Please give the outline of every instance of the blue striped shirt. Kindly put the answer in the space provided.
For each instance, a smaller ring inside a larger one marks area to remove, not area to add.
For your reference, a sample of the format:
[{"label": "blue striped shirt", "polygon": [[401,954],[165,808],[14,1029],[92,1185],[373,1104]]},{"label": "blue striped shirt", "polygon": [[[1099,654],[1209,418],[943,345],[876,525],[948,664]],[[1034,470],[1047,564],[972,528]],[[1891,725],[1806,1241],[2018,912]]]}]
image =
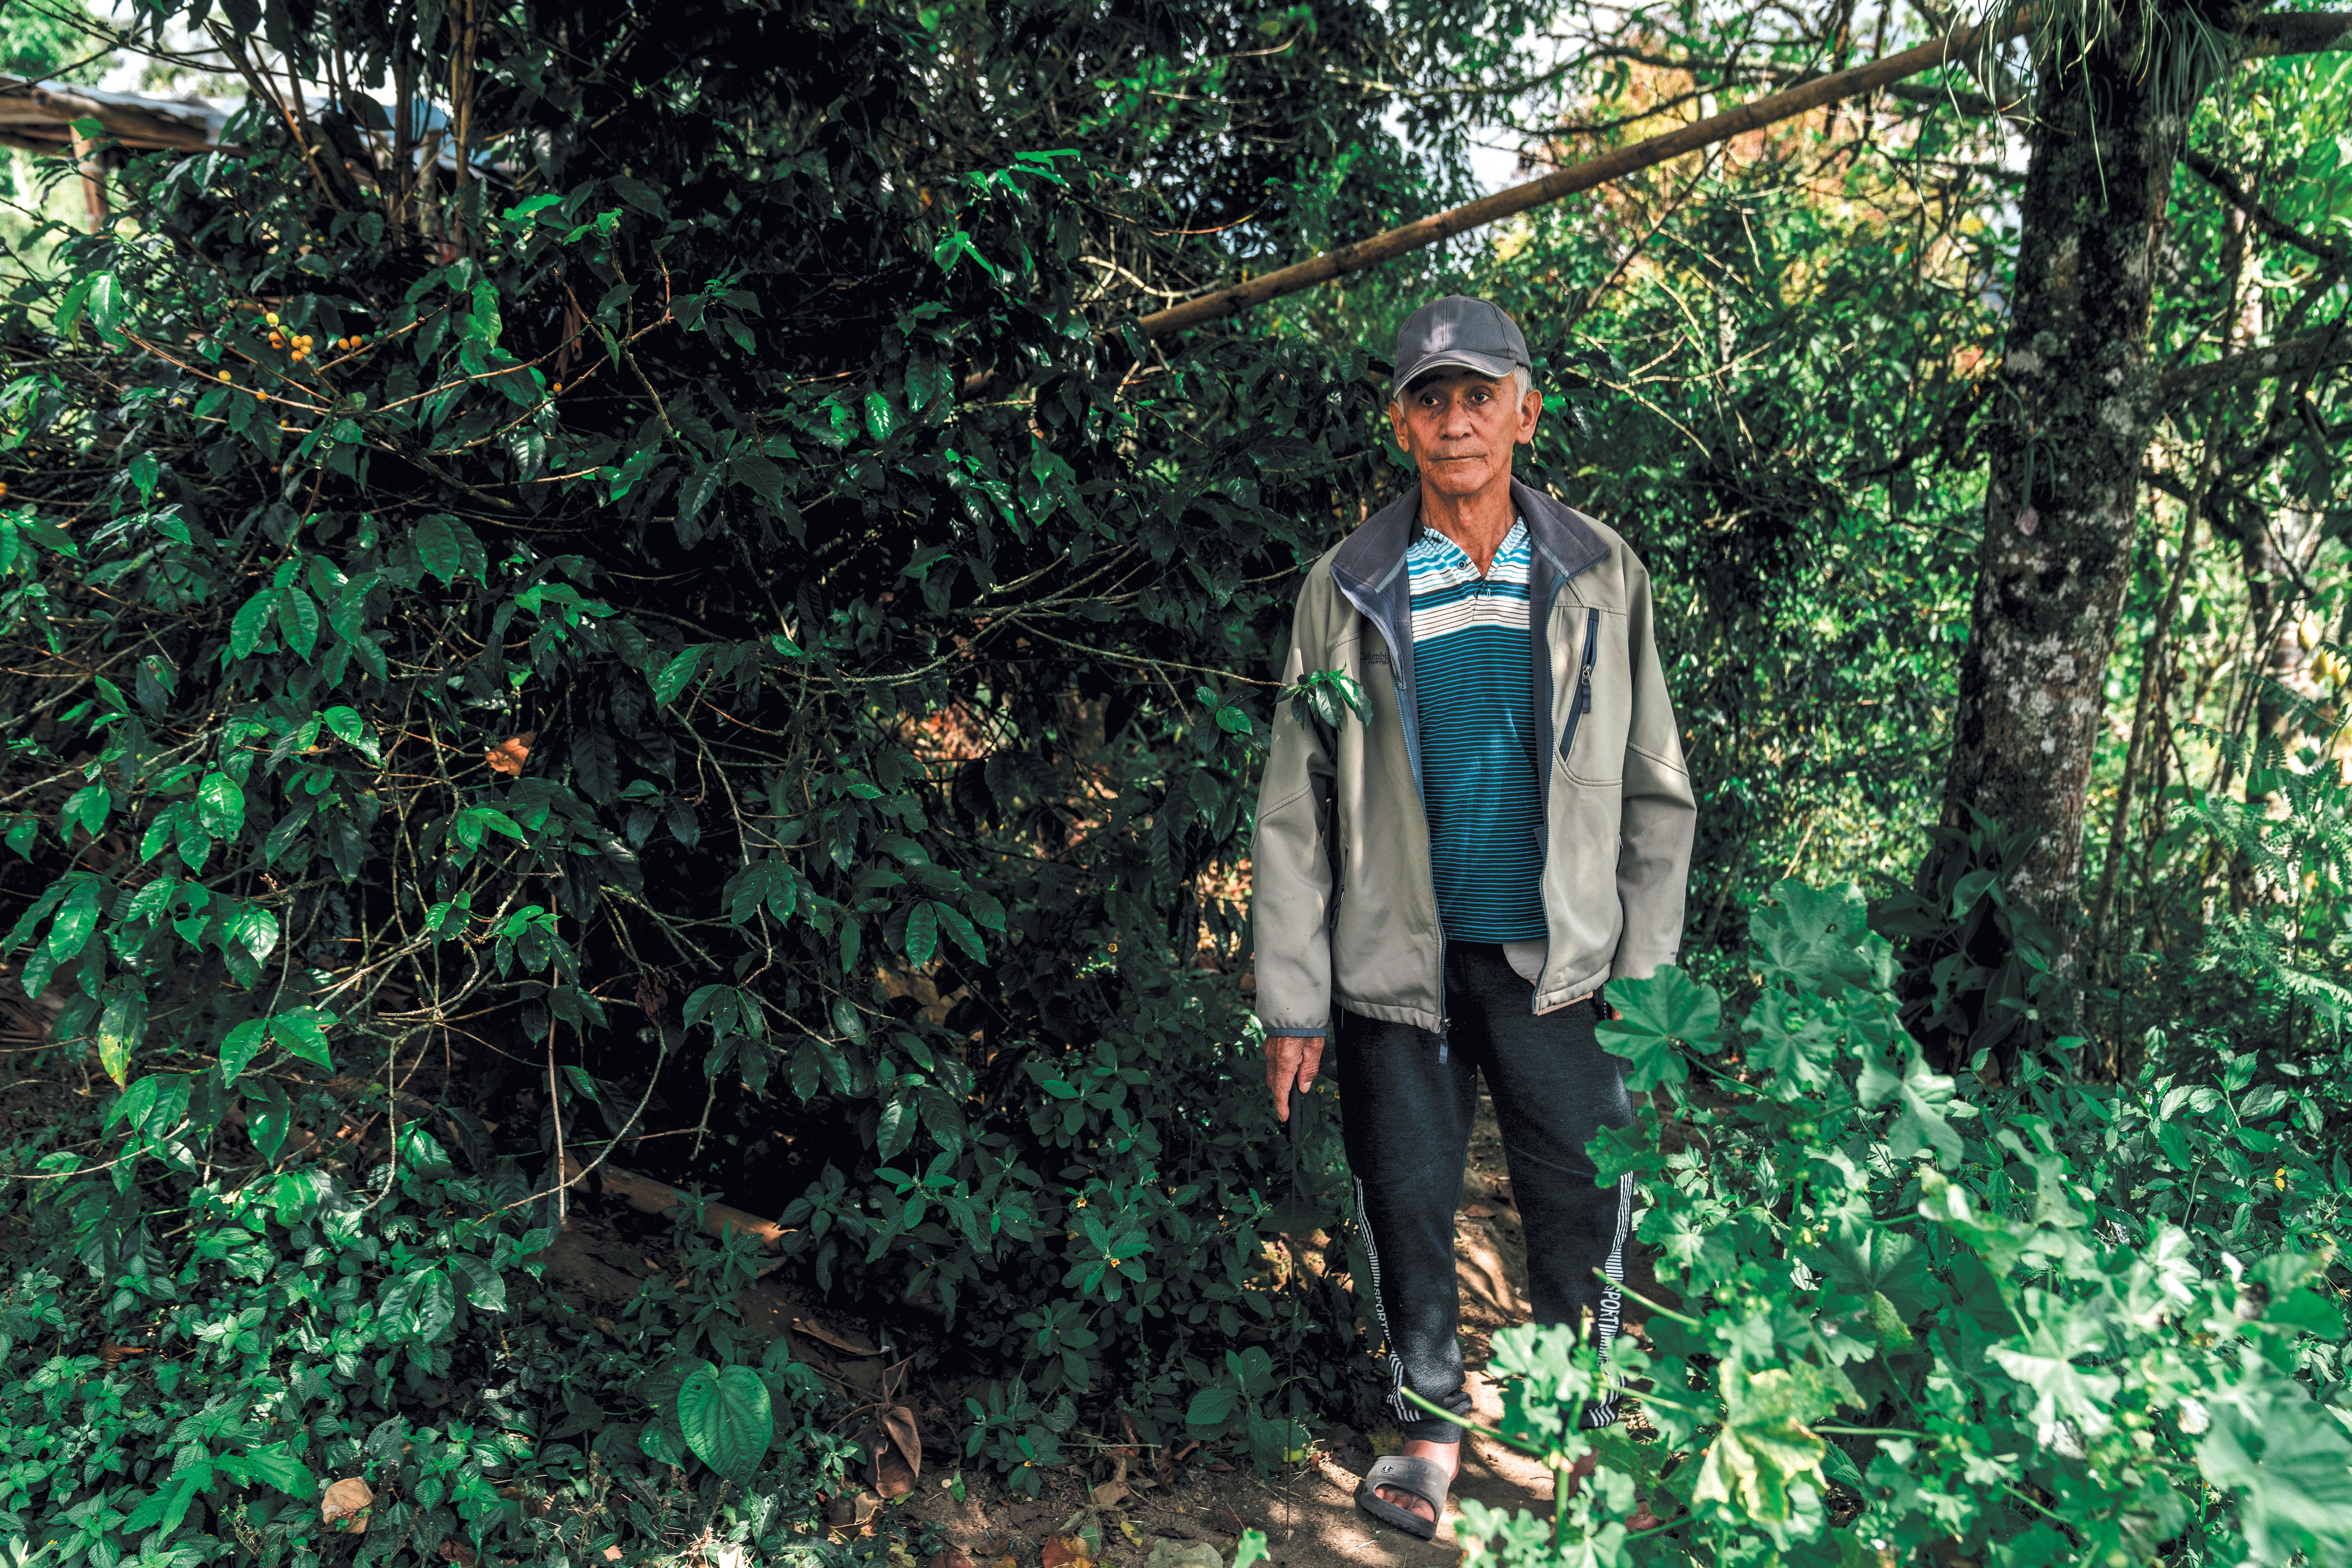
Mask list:
[{"label": "blue striped shirt", "polygon": [[1538,761],[1543,743],[1534,708],[1529,623],[1531,542],[1523,520],[1517,520],[1483,580],[1469,557],[1444,534],[1425,528],[1407,554],[1424,799],[1437,904],[1443,930],[1453,940],[1506,942],[1544,938],[1548,931],[1542,901],[1542,807]]}]

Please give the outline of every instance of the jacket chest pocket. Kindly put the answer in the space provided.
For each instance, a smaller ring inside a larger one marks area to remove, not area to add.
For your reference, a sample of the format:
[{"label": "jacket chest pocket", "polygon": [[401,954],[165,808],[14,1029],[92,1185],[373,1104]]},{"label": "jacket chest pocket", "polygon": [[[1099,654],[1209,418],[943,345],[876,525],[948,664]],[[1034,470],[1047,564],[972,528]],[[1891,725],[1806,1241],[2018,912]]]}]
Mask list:
[{"label": "jacket chest pocket", "polygon": [[1630,730],[1632,681],[1628,660],[1627,630],[1624,616],[1600,609],[1573,605],[1562,618],[1567,624],[1565,643],[1573,657],[1566,662],[1564,679],[1556,678],[1558,753],[1570,778],[1585,784],[1615,785],[1622,782],[1624,752]]}]

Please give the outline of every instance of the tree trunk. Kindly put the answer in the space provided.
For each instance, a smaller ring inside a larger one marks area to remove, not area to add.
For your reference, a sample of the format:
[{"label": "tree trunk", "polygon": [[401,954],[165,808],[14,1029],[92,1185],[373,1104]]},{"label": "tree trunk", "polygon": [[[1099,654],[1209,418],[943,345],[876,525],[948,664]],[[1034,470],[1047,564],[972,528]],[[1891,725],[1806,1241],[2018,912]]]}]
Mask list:
[{"label": "tree trunk", "polygon": [[2155,253],[2185,121],[2159,102],[2148,71],[2132,68],[2121,26],[2107,44],[2064,66],[2050,65],[2039,91],[2037,136],[2021,203],[2021,235],[2006,352],[1992,400],[1987,510],[1969,642],[1963,656],[1944,815],[1948,826],[1966,827],[1970,806],[2008,827],[2037,829],[2038,837],[2008,884],[2012,894],[2063,931],[2071,929],[2082,869],[2084,797],[2103,712],[2104,684],[2132,561],[2139,470],[2158,410],[2156,374],[2147,353]]}]

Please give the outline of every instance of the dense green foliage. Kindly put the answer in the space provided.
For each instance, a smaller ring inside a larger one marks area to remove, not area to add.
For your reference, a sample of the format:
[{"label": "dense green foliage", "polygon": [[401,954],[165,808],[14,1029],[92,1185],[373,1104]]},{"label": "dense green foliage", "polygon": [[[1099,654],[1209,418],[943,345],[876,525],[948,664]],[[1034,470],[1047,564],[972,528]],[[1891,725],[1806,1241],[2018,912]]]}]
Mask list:
[{"label": "dense green foliage", "polygon": [[[1320,48],[1410,68],[1373,10],[1244,24],[1224,14],[881,16],[718,6],[626,30],[552,11],[386,37],[367,8],[267,16],[268,41],[340,83],[458,79],[464,124],[499,127],[497,166],[411,155],[415,134],[343,93],[319,120],[344,160],[309,158],[258,100],[229,127],[242,152],[132,160],[116,184],[132,221],[58,245],[58,273],[17,293],[5,545],[11,644],[76,676],[19,689],[7,836],[18,981],[123,1089],[100,1127],[60,1126],[18,1152],[44,1183],[35,1221],[99,1286],[27,1274],[24,1321],[153,1356],[100,1373],[127,1424],[58,1428],[32,1415],[95,1364],[70,1348],[26,1379],[13,1525],[102,1565],[135,1541],[205,1554],[321,1476],[361,1471],[401,1499],[398,1540],[554,1558],[578,1547],[531,1499],[639,1494],[632,1542],[655,1549],[758,1472],[758,1508],[727,1507],[740,1533],[801,1526],[833,1452],[789,1361],[730,1331],[731,1272],[698,1270],[692,1305],[655,1289],[614,1328],[535,1279],[565,1206],[558,1175],[646,1142],[643,1163],[783,1218],[800,1278],[925,1342],[941,1375],[979,1376],[965,1447],[1031,1490],[1078,1419],[1163,1446],[1234,1428],[1276,1459],[1300,1447],[1295,1418],[1345,1389],[1353,1311],[1324,1288],[1275,1277],[1260,1224],[1289,1158],[1248,1078],[1233,893],[1262,704],[1218,670],[1268,664],[1294,566],[1373,479],[1366,361],[1265,341],[1148,365],[1082,314],[1102,256],[1149,268],[1155,227],[1216,226],[1253,204],[1260,245],[1384,198],[1380,160],[1333,184],[1331,153],[1373,146],[1378,101],[1348,89],[1323,139],[1298,135]],[[777,1458],[700,1432],[670,1356],[765,1373]],[[315,1552],[319,1522],[297,1510],[273,1541]],[[175,1374],[191,1351],[235,1370],[234,1384]],[[723,1449],[678,1496],[652,1478]],[[260,1440],[275,1468],[205,1458]]]},{"label": "dense green foliage", "polygon": [[[2141,1557],[2190,1528],[2161,1499],[2201,1463],[2195,1562],[2341,1534],[2336,1354],[2316,1341],[2342,1170],[2346,824],[2321,629],[2342,608],[2341,547],[2299,411],[2221,409],[2151,467],[2190,486],[2207,443],[2231,444],[2206,493],[2303,519],[2278,573],[2194,552],[2193,610],[2159,623],[2177,552],[2152,538],[2133,614],[2165,657],[2164,763],[2142,784],[2087,1005],[2035,969],[2039,927],[2002,900],[1997,826],[1879,919],[1949,962],[1929,986],[1977,988],[1975,933],[2008,932],[2000,993],[2090,1040],[1995,1089],[1933,1072],[1896,1026],[1885,954],[1846,896],[1759,899],[1790,868],[1900,887],[1925,847],[1980,499],[1970,440],[2011,241],[1980,121],[1832,119],[1531,218],[1495,243],[1301,297],[1233,331],[1146,342],[1136,311],[1455,196],[1468,126],[1498,82],[1550,104],[1563,148],[1626,138],[1689,83],[1645,66],[1640,25],[1530,89],[1531,6],[672,5],[229,8],[247,63],[290,59],[314,92],[248,101],[217,152],[120,158],[104,228],[34,234],[0,318],[0,611],[9,645],[0,902],[46,1071],[95,1079],[87,1113],[7,1133],[13,1283],[0,1300],[0,1528],[63,1566],[335,1552],[318,1488],[356,1475],[378,1491],[366,1552],[551,1563],[737,1542],[789,1560],[857,1458],[814,1372],[740,1322],[755,1257],[679,1222],[664,1271],[625,1305],[584,1303],[547,1248],[615,1164],[782,1217],[795,1286],[893,1338],[961,1405],[962,1458],[1026,1489],[1110,1432],[1282,1462],[1368,1370],[1328,1119],[1299,1161],[1268,1114],[1247,1013],[1246,859],[1254,773],[1297,569],[1410,478],[1381,442],[1381,349],[1399,310],[1441,285],[1490,291],[1525,319],[1552,400],[1531,473],[1624,530],[1653,564],[1704,806],[1687,963],[1747,1010],[1744,1028],[1683,976],[1625,990],[1622,1040],[1667,1099],[1613,1156],[1657,1177],[1643,1228],[1684,1298],[1650,1320],[1659,1447],[1603,1446],[1671,1528],[1628,1548],[1727,1563],[1988,1541],[2030,1563],[2055,1527]],[[2340,135],[2345,107],[2288,65],[2204,121],[2215,144]],[[2275,1408],[2304,1417],[2299,1504],[2216,1446]],[[2314,311],[2341,285],[2239,238],[2233,274]],[[2085,1404],[2035,1413],[2006,1363],[2054,1335]],[[2197,1343],[2232,1279],[2300,1304]],[[2170,1318],[2135,1314],[2128,1254],[2161,1243]],[[2190,353],[2212,310],[2189,267],[2161,324]],[[1574,1356],[1530,1335],[1527,1368],[1574,1394]],[[1675,46],[1704,55],[1753,43],[1652,17]],[[1538,1562],[1552,1527],[1475,1523]],[[2183,254],[2208,258],[2222,219],[2202,196]],[[1326,1226],[1326,1267],[1268,1240]],[[1820,54],[1800,38],[1757,44],[1775,69]]]},{"label": "dense green foliage", "polygon": [[[1637,1174],[1652,1202],[1641,1226],[1681,1308],[1655,1307],[1621,1370],[1651,1379],[1643,1405],[1663,1436],[1655,1447],[1576,1433],[1572,1416],[1597,1390],[1592,1357],[1562,1331],[1508,1330],[1497,1364],[1516,1376],[1504,1435],[1562,1465],[1597,1449],[1595,1483],[1552,1521],[1465,1506],[1473,1562],[1614,1563],[1774,1561],[1825,1564],[1916,1560],[1929,1546],[1988,1563],[2334,1561],[2352,1545],[2352,1394],[2341,1294],[2327,1284],[2352,1179],[2336,1127],[2346,1113],[2344,1059],[2268,1064],[2222,1036],[2160,1039],[2132,1083],[2091,1085],[2031,1057],[2015,1087],[1990,1090],[1932,1071],[1898,1019],[1893,947],[1867,931],[1859,891],[1784,883],[1755,918],[1750,961],[1761,984],[1742,1015],[1677,969],[1611,986],[1622,1016],[1602,1036],[1651,1100],[1604,1164]],[[1631,1537],[1622,1521],[1638,1497],[1661,1522]]]}]

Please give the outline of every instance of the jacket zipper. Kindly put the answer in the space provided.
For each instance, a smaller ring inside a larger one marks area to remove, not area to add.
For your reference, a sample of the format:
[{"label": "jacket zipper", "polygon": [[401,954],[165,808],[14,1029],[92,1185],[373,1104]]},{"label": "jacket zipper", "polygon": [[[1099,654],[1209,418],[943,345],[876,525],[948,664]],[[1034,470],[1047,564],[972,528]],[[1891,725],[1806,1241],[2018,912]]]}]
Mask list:
[{"label": "jacket zipper", "polygon": [[[1439,965],[1438,986],[1440,1019],[1438,1058],[1441,1065],[1447,1060],[1450,1018],[1446,1005],[1445,968],[1445,937],[1441,924],[1439,935]],[[1402,714],[1408,697],[1402,680],[1401,663],[1392,646],[1391,652],[1391,685]],[[1421,795],[1426,822],[1425,791],[1422,789],[1416,742],[1412,761],[1417,794]],[[1431,887],[1433,909],[1436,900],[1433,865]],[[1409,623],[1404,635],[1410,636]]]},{"label": "jacket zipper", "polygon": [[1591,710],[1591,677],[1596,658],[1600,616],[1597,608],[1589,608],[1588,613],[1588,627],[1580,671],[1576,696],[1567,719],[1559,750],[1562,761],[1569,759],[1583,715]]}]

